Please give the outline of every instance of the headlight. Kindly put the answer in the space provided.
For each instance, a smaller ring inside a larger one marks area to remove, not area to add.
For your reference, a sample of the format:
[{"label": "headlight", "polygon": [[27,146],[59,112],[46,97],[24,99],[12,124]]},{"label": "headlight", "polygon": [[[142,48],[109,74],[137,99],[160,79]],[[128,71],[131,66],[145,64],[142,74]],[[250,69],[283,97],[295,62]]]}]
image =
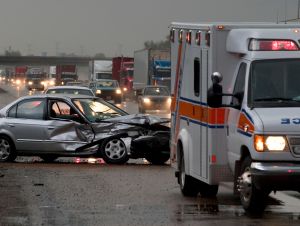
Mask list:
[{"label": "headlight", "polygon": [[32,85],[33,83],[34,82],[30,81],[29,80],[28,85]]},{"label": "headlight", "polygon": [[117,89],[116,92],[117,94],[121,94],[121,90],[119,89]]},{"label": "headlight", "polygon": [[16,80],[16,84],[18,85],[21,84],[21,80]]},{"label": "headlight", "polygon": [[169,97],[167,101],[168,104],[170,105],[172,101],[173,100]]},{"label": "headlight", "polygon": [[96,90],[96,94],[101,94],[101,90]]},{"label": "headlight", "polygon": [[289,149],[287,143],[286,137],[282,136],[271,136],[255,135],[254,138],[254,144],[256,151],[260,152],[267,151],[286,151]]},{"label": "headlight", "polygon": [[149,98],[143,98],[143,102],[146,104],[149,104],[151,102]]},{"label": "headlight", "polygon": [[44,85],[45,85],[45,82],[43,81],[39,84]]},{"label": "headlight", "polygon": [[49,81],[49,85],[52,86],[56,85],[55,84],[55,82],[53,81]]},{"label": "headlight", "polygon": [[125,88],[124,86],[123,91],[126,92],[127,90],[126,86]]}]

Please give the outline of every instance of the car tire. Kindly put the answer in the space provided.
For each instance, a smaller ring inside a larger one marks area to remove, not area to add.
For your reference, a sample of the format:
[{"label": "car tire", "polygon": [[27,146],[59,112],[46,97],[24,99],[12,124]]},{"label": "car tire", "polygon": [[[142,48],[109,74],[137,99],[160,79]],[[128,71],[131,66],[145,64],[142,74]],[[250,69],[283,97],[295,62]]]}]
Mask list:
[{"label": "car tire", "polygon": [[200,191],[199,186],[199,181],[198,181],[194,178],[190,176],[185,174],[185,168],[184,157],[182,154],[182,157],[180,159],[179,172],[179,176],[178,178],[181,191],[184,196],[191,197],[196,197]]},{"label": "car tire", "polygon": [[125,143],[120,139],[107,139],[107,140],[103,142],[100,149],[101,155],[105,162],[109,164],[123,164],[127,162],[129,158],[129,156],[128,156]]},{"label": "car tire", "polygon": [[162,165],[164,164],[169,160],[170,156],[169,154],[160,153],[158,154],[149,155],[145,157],[147,161],[151,163],[151,164],[158,165]]},{"label": "car tire", "polygon": [[145,113],[145,109],[140,107],[139,108],[139,113],[143,113],[144,114]]},{"label": "car tire", "polygon": [[257,189],[253,183],[251,178],[250,167],[252,160],[248,155],[243,161],[241,166],[241,170],[238,179],[237,183],[239,190],[241,203],[245,211],[250,214],[262,214],[266,206],[266,201],[269,194],[269,192],[266,192],[260,189]]},{"label": "car tire", "polygon": [[115,104],[121,104],[122,102],[122,98],[120,97],[121,98],[117,98],[114,100]]},{"label": "car tire", "polygon": [[217,195],[219,186],[217,185],[211,185],[204,183],[200,186],[200,193],[202,197],[215,197]]},{"label": "car tire", "polygon": [[43,161],[47,163],[51,163],[55,161],[58,157],[54,155],[42,155],[44,156],[40,156],[40,157]]},{"label": "car tire", "polygon": [[10,162],[15,160],[17,156],[16,151],[14,144],[9,137],[4,135],[0,135],[0,162]]}]

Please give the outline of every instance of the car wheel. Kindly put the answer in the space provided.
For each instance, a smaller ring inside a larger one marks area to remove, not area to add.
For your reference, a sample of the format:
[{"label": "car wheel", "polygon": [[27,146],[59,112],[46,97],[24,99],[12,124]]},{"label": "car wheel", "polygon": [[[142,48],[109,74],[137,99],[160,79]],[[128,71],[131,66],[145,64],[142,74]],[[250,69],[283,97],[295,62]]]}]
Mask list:
[{"label": "car wheel", "polygon": [[120,97],[121,98],[117,98],[114,100],[115,104],[121,104],[122,102],[122,98]]},{"label": "car wheel", "polygon": [[125,143],[120,139],[108,139],[108,140],[104,142],[101,146],[101,153],[103,158],[106,163],[113,164],[123,164],[127,162],[129,158],[127,152]]},{"label": "car wheel", "polygon": [[219,186],[217,185],[211,185],[204,183],[200,186],[200,193],[202,197],[215,197],[217,195]]},{"label": "car wheel", "polygon": [[48,163],[54,162],[58,157],[54,155],[44,155],[42,156],[39,157],[45,162]]},{"label": "car wheel", "polygon": [[180,162],[179,169],[179,182],[181,191],[184,196],[192,197],[196,197],[198,194],[200,190],[199,189],[199,182],[194,178],[188,175],[186,175],[185,170],[184,156],[182,155]]},{"label": "car wheel", "polygon": [[0,162],[6,162],[13,161],[15,160],[17,156],[14,144],[13,143],[9,137],[2,135],[0,135]]},{"label": "car wheel", "polygon": [[156,154],[150,155],[145,157],[147,161],[155,165],[162,165],[168,161],[170,157],[170,155],[169,154],[159,153],[160,154]]},{"label": "car wheel", "polygon": [[238,191],[240,192],[240,198],[242,205],[246,212],[250,213],[251,214],[261,214],[264,210],[266,206],[266,197],[267,199],[269,193],[257,188],[255,186],[252,182],[250,167],[252,161],[250,157],[248,155],[243,161],[241,167],[240,175],[237,180]]}]

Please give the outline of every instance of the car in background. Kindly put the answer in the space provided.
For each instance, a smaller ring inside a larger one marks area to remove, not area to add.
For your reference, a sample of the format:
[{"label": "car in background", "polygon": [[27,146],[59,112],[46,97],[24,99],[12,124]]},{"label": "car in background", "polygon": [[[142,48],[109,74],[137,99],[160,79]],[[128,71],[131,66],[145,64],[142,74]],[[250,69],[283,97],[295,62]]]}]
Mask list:
[{"label": "car in background", "polygon": [[49,88],[43,92],[46,94],[69,94],[80,95],[95,96],[92,90],[86,87],[78,86],[54,86]]},{"label": "car in background", "polygon": [[154,164],[162,164],[168,160],[170,155],[169,139],[170,137],[170,128],[162,124],[170,121],[153,116],[137,114],[130,115],[114,105],[101,99],[102,98],[76,95],[43,95],[23,96],[0,110],[0,162],[13,161],[18,155],[29,156],[40,156],[44,161],[51,162],[60,157],[72,156],[75,157],[102,157],[106,163],[117,164],[122,164],[128,161],[129,158],[145,158]]},{"label": "car in background", "polygon": [[105,79],[101,79],[99,80],[90,82],[89,87],[94,93],[97,97],[103,98],[103,99],[108,101],[110,100],[114,100],[114,103],[121,103],[123,98],[122,92],[118,82],[117,80]]},{"label": "car in background", "polygon": [[81,86],[86,87],[89,85],[84,81],[69,81],[67,82],[66,82],[65,86]]},{"label": "car in background", "polygon": [[142,89],[142,92],[138,94],[138,108],[140,113],[144,113],[148,110],[161,110],[165,111],[170,112],[171,102],[171,98],[170,93],[167,87],[165,86],[147,86]]}]

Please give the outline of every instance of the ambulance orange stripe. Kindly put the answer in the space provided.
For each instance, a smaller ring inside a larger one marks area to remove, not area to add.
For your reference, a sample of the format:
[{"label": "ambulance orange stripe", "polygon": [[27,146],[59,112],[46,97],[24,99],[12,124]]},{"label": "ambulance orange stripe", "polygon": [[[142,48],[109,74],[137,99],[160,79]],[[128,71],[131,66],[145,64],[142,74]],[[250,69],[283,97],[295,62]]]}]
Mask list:
[{"label": "ambulance orange stripe", "polygon": [[239,119],[237,127],[242,130],[244,130],[244,128],[246,125],[250,128],[248,128],[248,132],[249,132],[253,133],[255,128],[252,122],[248,119],[244,113],[240,113]]},{"label": "ambulance orange stripe", "polygon": [[176,107],[177,96],[178,92],[179,79],[180,71],[181,62],[182,50],[182,43],[180,43],[178,47],[177,66],[176,64],[176,75],[174,87],[174,96],[172,96],[171,109],[172,112],[174,112]]},{"label": "ambulance orange stripe", "polygon": [[226,108],[209,108],[206,106],[197,105],[195,104],[184,101],[180,101],[179,105],[179,116],[182,116],[187,117],[191,119],[199,121],[203,123],[215,125],[217,125],[215,124],[221,125],[225,123]]}]

